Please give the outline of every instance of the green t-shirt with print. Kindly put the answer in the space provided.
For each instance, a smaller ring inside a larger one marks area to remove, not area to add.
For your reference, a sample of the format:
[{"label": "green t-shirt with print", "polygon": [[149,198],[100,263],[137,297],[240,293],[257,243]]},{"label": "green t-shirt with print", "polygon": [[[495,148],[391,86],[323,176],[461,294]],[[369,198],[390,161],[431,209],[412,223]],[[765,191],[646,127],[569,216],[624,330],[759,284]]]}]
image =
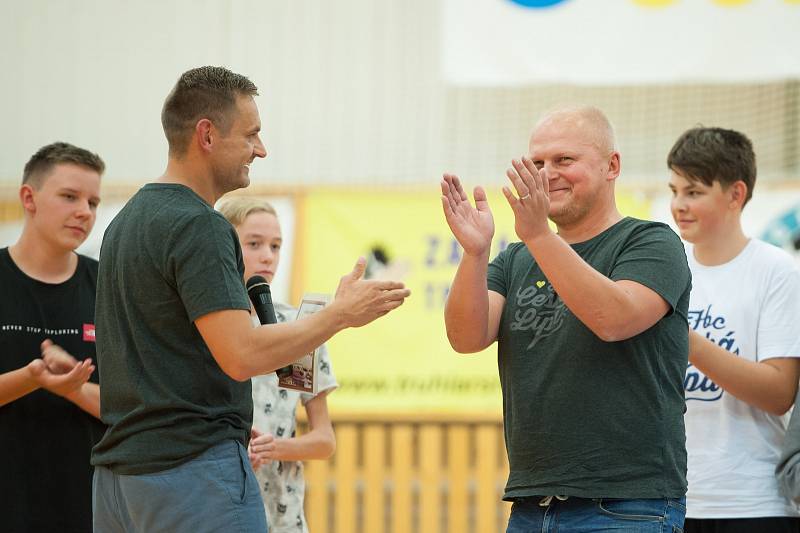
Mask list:
[{"label": "green t-shirt with print", "polygon": [[239,242],[234,228],[199,196],[183,184],[147,184],[133,196],[108,227],[101,247],[96,304],[97,357],[101,388],[101,416],[109,429],[93,450],[92,464],[104,466],[119,474],[142,474],[169,469],[193,458],[227,438],[247,442],[252,421],[251,381],[237,382],[222,372],[193,322],[214,311],[251,308],[243,282],[243,264]]},{"label": "green t-shirt with print", "polygon": [[505,437],[511,469],[504,498],[544,495],[563,495],[587,498],[681,498],[686,492],[686,454],[683,416],[685,408],[683,381],[688,359],[688,335],[687,316],[691,279],[682,242],[672,230],[660,223],[625,218],[592,239],[572,245],[574,252],[595,269],[612,280],[632,280],[654,290],[670,305],[670,311],[651,328],[627,340],[606,343],[594,334],[565,306],[523,243],[513,243],[489,265],[488,288],[506,297],[498,335],[498,363],[503,394]]}]

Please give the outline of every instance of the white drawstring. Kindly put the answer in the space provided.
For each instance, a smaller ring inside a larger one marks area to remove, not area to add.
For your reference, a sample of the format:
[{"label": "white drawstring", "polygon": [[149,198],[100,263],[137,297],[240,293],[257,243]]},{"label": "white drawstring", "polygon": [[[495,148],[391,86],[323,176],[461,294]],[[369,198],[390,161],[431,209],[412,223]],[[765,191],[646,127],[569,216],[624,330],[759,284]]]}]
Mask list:
[{"label": "white drawstring", "polygon": [[548,507],[551,503],[554,497],[559,501],[566,501],[568,498],[568,496],[558,495],[554,495],[552,496],[546,496],[541,499],[538,506],[544,507]]}]

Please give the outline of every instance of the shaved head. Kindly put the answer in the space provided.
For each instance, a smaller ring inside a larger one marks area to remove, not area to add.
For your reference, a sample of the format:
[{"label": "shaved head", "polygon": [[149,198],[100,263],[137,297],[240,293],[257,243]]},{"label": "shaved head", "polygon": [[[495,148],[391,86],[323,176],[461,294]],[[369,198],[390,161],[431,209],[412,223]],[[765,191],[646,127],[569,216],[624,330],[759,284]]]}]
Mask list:
[{"label": "shaved head", "polygon": [[565,106],[556,108],[548,112],[537,122],[532,135],[531,142],[540,129],[556,125],[569,128],[576,132],[582,132],[587,136],[587,140],[593,144],[604,154],[609,154],[616,150],[616,142],[613,127],[604,113],[599,109],[592,106]]},{"label": "shaved head", "polygon": [[545,114],[536,125],[530,138],[529,151],[532,162],[546,174],[550,194],[549,217],[559,227],[559,231],[580,227],[585,223],[591,225],[593,220],[600,225],[618,218],[614,195],[614,185],[620,171],[620,154],[616,149],[613,128],[603,112],[592,106],[558,107]]}]

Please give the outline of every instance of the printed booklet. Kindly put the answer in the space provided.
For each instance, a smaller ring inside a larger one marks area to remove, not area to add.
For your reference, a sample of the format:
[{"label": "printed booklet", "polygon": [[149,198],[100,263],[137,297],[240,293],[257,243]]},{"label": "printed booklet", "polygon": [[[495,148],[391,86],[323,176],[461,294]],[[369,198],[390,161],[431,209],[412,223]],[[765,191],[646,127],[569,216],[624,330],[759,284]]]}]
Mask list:
[{"label": "printed booklet", "polygon": [[[318,391],[317,362],[319,347],[294,363],[278,371],[278,387],[289,389],[316,395]],[[297,314],[297,320],[317,312],[325,307],[331,298],[327,295],[321,294],[305,294]]]}]

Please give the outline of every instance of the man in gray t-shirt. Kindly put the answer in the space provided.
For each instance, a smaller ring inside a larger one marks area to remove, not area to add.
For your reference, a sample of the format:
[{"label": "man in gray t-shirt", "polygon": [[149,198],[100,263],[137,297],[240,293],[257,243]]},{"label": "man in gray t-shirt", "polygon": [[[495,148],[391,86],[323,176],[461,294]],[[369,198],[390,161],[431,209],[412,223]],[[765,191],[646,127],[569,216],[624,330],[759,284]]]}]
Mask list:
[{"label": "man in gray t-shirt", "polygon": [[400,283],[362,280],[365,263],[361,258],[352,272],[342,278],[334,301],[322,311],[300,321],[257,327],[251,323],[248,298],[244,287],[241,250],[234,228],[211,207],[224,193],[249,185],[249,167],[255,158],[267,156],[259,137],[260,121],[255,101],[256,87],[247,78],[219,67],[203,67],[184,72],[163,105],[162,122],[169,145],[169,161],[165,174],[136,193],[107,228],[101,250],[96,309],[98,369],[104,386],[101,392],[101,419],[110,427],[93,451],[92,464],[96,466],[93,492],[95,532],[250,532],[268,529],[257,484],[245,450],[252,422],[251,376],[272,372],[308,353],[342,329],[365,325],[401,305],[409,293]]},{"label": "man in gray t-shirt", "polygon": [[[685,513],[686,470],[683,383],[688,354],[687,311],[691,277],[679,238],[665,225],[623,217],[616,208],[613,185],[620,172],[620,157],[615,147],[613,131],[606,117],[596,108],[582,107],[552,111],[538,123],[530,140],[530,153],[506,172],[516,192],[505,186],[504,193],[515,216],[515,230],[521,242],[512,244],[489,264],[489,251],[495,227],[483,188],[475,188],[473,208],[456,176],[446,174],[442,182],[443,206],[448,225],[465,250],[444,310],[448,337],[456,352],[475,353],[498,341],[498,362],[504,402],[504,424],[510,471],[504,499],[514,501],[507,532],[549,531],[547,523],[564,531],[599,531],[625,526],[662,531],[662,525],[680,527]],[[551,231],[547,217],[555,223],[558,233]]]}]

